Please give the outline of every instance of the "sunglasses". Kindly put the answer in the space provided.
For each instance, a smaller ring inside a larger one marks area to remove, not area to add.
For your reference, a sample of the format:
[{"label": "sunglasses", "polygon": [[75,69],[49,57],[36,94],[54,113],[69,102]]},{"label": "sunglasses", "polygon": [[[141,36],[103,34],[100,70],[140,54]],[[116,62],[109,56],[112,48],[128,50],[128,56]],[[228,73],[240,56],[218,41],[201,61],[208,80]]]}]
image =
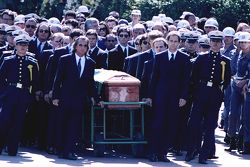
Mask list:
[{"label": "sunglasses", "polygon": [[101,28],[98,30],[102,31],[106,31],[106,28]]},{"label": "sunglasses", "polygon": [[40,33],[49,33],[49,30],[41,30],[43,29],[39,30]]},{"label": "sunglasses", "polygon": [[81,47],[83,46],[84,47],[88,47],[88,45],[84,44],[86,45],[80,44],[77,45]]},{"label": "sunglasses", "polygon": [[124,34],[120,34],[119,37],[121,38],[125,37],[123,38],[128,38],[130,36],[125,34],[123,35]]},{"label": "sunglasses", "polygon": [[34,25],[26,25],[26,28],[30,28],[35,29],[37,27]]},{"label": "sunglasses", "polygon": [[107,42],[117,42],[114,40],[107,40]]}]

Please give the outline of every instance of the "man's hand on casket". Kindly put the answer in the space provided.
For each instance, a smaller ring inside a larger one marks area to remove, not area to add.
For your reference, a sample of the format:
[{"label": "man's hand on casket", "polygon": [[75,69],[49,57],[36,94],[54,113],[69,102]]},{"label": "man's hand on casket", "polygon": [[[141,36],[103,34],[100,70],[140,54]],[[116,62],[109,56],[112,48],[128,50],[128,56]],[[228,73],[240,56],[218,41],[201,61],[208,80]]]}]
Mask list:
[{"label": "man's hand on casket", "polygon": [[52,101],[53,105],[58,106],[59,104],[59,99],[53,99]]},{"label": "man's hand on casket", "polygon": [[91,97],[91,102],[93,106],[96,105],[96,101],[95,101],[94,97]]},{"label": "man's hand on casket", "polygon": [[145,102],[150,106],[152,106],[152,99],[150,98],[144,98],[141,100]]}]

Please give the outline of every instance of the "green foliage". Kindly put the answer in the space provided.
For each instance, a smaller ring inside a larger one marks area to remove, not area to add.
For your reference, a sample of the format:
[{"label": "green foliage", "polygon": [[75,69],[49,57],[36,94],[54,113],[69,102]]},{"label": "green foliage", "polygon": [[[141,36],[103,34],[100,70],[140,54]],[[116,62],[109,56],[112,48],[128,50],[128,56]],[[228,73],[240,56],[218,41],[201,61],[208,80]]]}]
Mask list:
[{"label": "green foliage", "polygon": [[22,3],[18,0],[14,0],[16,4],[13,4],[15,10],[19,13],[27,14],[28,13],[37,13],[47,18],[54,16],[61,17],[62,13],[58,14],[57,10],[58,11],[68,10],[69,9],[76,10],[78,6],[82,5],[86,5],[90,8],[92,16],[97,18],[103,20],[107,17],[110,11],[116,11],[120,13],[120,17],[126,19],[130,21],[130,13],[132,9],[140,9],[142,12],[142,20],[150,20],[154,15],[158,15],[159,13],[163,13],[173,18],[174,19],[178,19],[181,15],[183,11],[188,11],[193,12],[196,16],[200,17],[216,17],[220,24],[220,30],[227,26],[236,27],[236,24],[239,19],[250,20],[250,0],[73,0],[65,5],[67,0],[26,0]]}]

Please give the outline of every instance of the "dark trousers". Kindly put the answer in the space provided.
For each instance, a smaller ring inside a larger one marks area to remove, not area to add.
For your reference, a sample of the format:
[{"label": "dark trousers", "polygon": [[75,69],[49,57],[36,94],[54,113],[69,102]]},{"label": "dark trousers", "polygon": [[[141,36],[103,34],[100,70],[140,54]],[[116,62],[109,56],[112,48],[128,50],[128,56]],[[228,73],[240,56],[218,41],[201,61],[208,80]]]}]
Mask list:
[{"label": "dark trousers", "polygon": [[57,130],[58,118],[59,110],[58,112],[58,107],[55,106],[51,104],[50,106],[49,104],[48,116],[48,120],[47,137],[47,144],[50,148],[51,147],[55,148],[56,146],[57,141],[56,138]]},{"label": "dark trousers", "polygon": [[29,105],[31,100],[31,96],[29,94],[28,90],[18,89],[13,87],[8,89],[8,94],[3,101],[2,111],[0,114],[0,151],[6,144],[8,148],[8,153],[12,155],[16,155],[17,154],[18,146],[22,130],[24,120],[26,111]]},{"label": "dark trousers", "polygon": [[169,102],[168,104],[160,105],[153,106],[152,120],[150,129],[149,140],[149,146],[150,154],[155,154],[159,156],[164,155],[166,155],[170,147],[172,147],[174,142],[174,138],[175,138],[179,121],[179,115],[180,111],[179,110],[178,103],[175,99],[171,99],[169,100],[165,100]]},{"label": "dark trousers", "polygon": [[62,105],[63,106],[59,106],[58,116],[57,133],[57,143],[58,141],[57,149],[59,153],[67,155],[69,153],[74,153],[76,150],[76,144],[79,140],[79,135],[81,131],[82,119],[83,107],[79,108],[66,106]]},{"label": "dark trousers", "polygon": [[[197,148],[201,134],[201,128],[203,132],[203,143],[200,150],[200,157],[205,159],[215,150],[214,148],[215,138],[214,134],[216,126],[217,128],[218,115],[222,100],[223,95],[220,89],[215,87],[208,87],[205,85],[200,85],[195,94],[194,99],[193,106],[191,112],[190,119],[188,123],[188,138],[187,151],[189,152],[193,152]],[[201,127],[202,123],[203,120],[203,128]]]}]

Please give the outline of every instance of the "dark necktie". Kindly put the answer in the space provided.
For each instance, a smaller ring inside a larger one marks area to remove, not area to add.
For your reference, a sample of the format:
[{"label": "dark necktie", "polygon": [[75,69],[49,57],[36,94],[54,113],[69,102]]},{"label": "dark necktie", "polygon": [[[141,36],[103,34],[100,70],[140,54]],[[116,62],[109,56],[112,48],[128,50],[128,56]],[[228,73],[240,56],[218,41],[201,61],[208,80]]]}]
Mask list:
[{"label": "dark necktie", "polygon": [[77,65],[77,66],[80,78],[81,76],[81,59],[80,57]]},{"label": "dark necktie", "polygon": [[170,60],[172,63],[174,60],[174,54],[172,52]]},{"label": "dark necktie", "polygon": [[41,53],[42,51],[42,42],[40,42],[38,46],[38,52]]},{"label": "dark necktie", "polygon": [[93,51],[89,50],[89,54],[91,57],[92,52]]},{"label": "dark necktie", "polygon": [[127,49],[125,47],[124,52],[125,57],[127,57]]}]

